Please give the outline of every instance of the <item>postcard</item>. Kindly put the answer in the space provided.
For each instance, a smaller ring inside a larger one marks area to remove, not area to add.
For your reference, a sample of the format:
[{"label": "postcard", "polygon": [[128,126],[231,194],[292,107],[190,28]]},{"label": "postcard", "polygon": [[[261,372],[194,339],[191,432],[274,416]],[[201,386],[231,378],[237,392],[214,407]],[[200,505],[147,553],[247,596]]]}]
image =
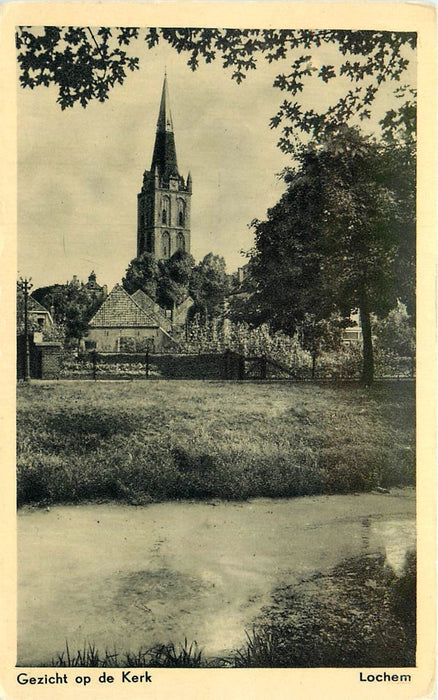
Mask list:
[{"label": "postcard", "polygon": [[3,91],[1,300],[4,322],[2,337],[2,626],[0,668],[1,698],[266,698],[431,698],[435,688],[435,479],[436,47],[434,7],[407,3],[268,2],[4,3],[0,23]]}]

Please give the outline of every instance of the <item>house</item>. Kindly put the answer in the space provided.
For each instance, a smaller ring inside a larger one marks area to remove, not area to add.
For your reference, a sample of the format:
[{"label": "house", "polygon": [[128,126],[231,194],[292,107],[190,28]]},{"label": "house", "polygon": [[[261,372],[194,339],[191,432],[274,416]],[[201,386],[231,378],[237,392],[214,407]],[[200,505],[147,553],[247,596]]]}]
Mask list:
[{"label": "house", "polygon": [[344,329],[343,334],[342,341],[344,345],[349,345],[353,344],[357,342],[362,342],[363,337],[362,332],[360,321],[360,315],[357,311],[350,314],[350,320],[352,323],[352,325]]},{"label": "house", "polygon": [[150,297],[142,290],[138,289],[135,293],[131,295],[132,299],[146,312],[155,318],[155,319],[166,331],[170,332],[172,328],[172,324],[170,316],[166,314],[166,310],[161,307]]},{"label": "house", "polygon": [[[149,302],[138,295],[136,299],[129,295],[121,285],[116,284],[90,321],[89,326],[88,344],[92,341],[95,345],[96,350],[107,352],[142,352],[146,350],[157,351],[176,346],[176,342],[171,337],[165,323],[147,308]],[[139,298],[143,304],[138,303]]]},{"label": "house", "polygon": [[49,331],[53,325],[53,319],[51,313],[33,297],[29,295],[28,300],[28,311],[29,327],[33,329],[37,328],[42,333]]},{"label": "house", "polygon": [[142,290],[140,289],[130,296],[143,308],[143,309],[156,318],[160,325],[170,333],[172,328],[178,326],[184,326],[189,310],[193,307],[195,302],[191,296],[187,296],[180,304],[175,306],[172,312],[161,307]]},{"label": "house", "polygon": [[182,326],[186,323],[189,310],[193,307],[195,302],[191,296],[187,296],[182,303],[176,306],[173,311],[173,326]]}]

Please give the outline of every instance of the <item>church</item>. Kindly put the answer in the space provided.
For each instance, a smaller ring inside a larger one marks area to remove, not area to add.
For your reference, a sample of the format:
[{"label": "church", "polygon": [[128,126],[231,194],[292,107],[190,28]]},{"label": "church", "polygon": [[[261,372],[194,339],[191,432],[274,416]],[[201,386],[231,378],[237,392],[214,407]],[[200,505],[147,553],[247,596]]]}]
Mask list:
[{"label": "church", "polygon": [[[167,79],[165,74],[160,104],[151,167],[144,172],[142,188],[137,197],[137,257],[144,253],[150,253],[158,260],[168,259],[178,250],[190,253],[190,204],[192,192],[192,180],[189,172],[186,179],[180,175],[178,168],[174,133],[169,98]],[[88,338],[99,351],[119,352],[128,349],[132,351],[158,350],[175,345],[171,335],[172,327],[184,325],[188,309],[194,304],[190,296],[173,309],[171,322],[165,311],[139,290],[130,296],[120,285],[116,285],[90,321]]]},{"label": "church", "polygon": [[137,257],[145,252],[153,254],[157,260],[170,258],[178,249],[190,253],[190,206],[192,191],[192,179],[189,171],[186,181],[180,174],[178,168],[174,132],[168,92],[167,75],[164,79],[151,167],[144,172],[141,191],[138,196],[137,247]]}]

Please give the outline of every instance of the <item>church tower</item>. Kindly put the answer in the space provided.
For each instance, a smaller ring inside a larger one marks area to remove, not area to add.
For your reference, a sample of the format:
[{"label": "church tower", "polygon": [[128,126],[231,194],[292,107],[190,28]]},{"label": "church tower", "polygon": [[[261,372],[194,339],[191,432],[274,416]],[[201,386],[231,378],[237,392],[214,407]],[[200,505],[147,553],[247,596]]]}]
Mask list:
[{"label": "church tower", "polygon": [[162,92],[152,161],[150,170],[144,172],[142,189],[138,196],[137,256],[147,252],[153,254],[157,260],[170,258],[178,249],[190,253],[190,203],[192,191],[192,181],[189,172],[186,182],[178,171],[174,133],[168,93],[167,77],[165,74]]}]

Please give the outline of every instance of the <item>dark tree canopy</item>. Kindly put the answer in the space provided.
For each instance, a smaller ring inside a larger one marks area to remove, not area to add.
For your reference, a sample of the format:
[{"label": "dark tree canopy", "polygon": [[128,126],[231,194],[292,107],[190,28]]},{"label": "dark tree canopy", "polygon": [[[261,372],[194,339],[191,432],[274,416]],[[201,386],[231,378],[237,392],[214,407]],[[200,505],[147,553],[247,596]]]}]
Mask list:
[{"label": "dark tree canopy", "polygon": [[149,253],[144,253],[131,261],[122,280],[123,286],[128,293],[132,294],[139,289],[143,290],[148,295],[155,300],[156,296],[158,280],[158,265],[153,255]]},{"label": "dark tree canopy", "polygon": [[[105,101],[114,87],[123,83],[128,73],[139,69],[140,57],[132,54],[132,44],[141,40],[145,49],[152,49],[161,43],[166,43],[179,53],[188,55],[187,65],[194,71],[203,62],[220,61],[223,67],[230,70],[231,78],[241,83],[262,59],[269,63],[280,62],[282,70],[275,78],[274,85],[287,95],[271,120],[271,128],[283,127],[279,145],[284,152],[295,152],[300,131],[315,137],[330,127],[347,122],[354,116],[362,120],[371,117],[371,108],[381,86],[391,81],[400,82],[409,63],[410,52],[416,48],[416,34],[407,32],[331,30],[180,28],[96,27],[45,27],[37,31],[31,27],[19,27],[16,36],[20,85],[26,89],[55,84],[58,89],[58,102],[63,110],[78,103],[85,107],[92,100]],[[314,87],[315,78],[324,83],[345,77],[352,85],[322,112],[303,107],[299,96]],[[402,122],[415,130],[415,93],[407,85],[398,85],[399,106],[388,113],[384,127],[390,130]],[[340,58],[332,64],[312,65],[313,54],[323,47],[334,47]]]},{"label": "dark tree canopy", "polygon": [[399,299],[409,304],[413,300],[415,289],[415,208],[415,155],[413,143],[409,142],[388,145],[363,136],[358,130],[345,128],[329,137],[321,144],[311,144],[301,155],[300,168],[287,174],[288,188],[279,203],[269,211],[267,221],[254,223],[256,240],[252,256],[252,273],[256,283],[256,291],[251,302],[257,306],[261,321],[271,319],[275,326],[293,333],[310,312],[317,322],[337,311],[346,316],[356,308],[360,310],[364,343],[364,382],[372,381],[373,365],[371,314],[386,315]]},{"label": "dark tree canopy", "polygon": [[101,304],[103,299],[102,293],[91,290],[85,285],[74,280],[63,284],[56,284],[36,289],[33,293],[34,298],[42,304],[46,309],[53,309],[55,323],[66,328],[65,329],[67,339],[73,339],[79,341],[88,334],[88,323]]}]

